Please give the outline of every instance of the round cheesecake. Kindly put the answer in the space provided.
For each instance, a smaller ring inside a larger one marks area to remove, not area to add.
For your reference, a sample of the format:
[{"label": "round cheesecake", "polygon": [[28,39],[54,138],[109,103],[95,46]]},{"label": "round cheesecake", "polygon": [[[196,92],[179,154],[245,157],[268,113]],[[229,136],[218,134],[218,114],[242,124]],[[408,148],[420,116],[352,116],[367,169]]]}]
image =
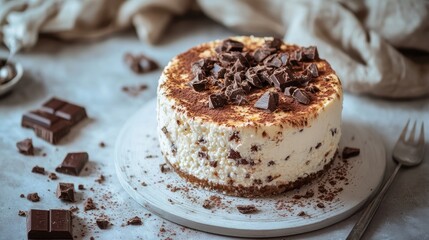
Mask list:
[{"label": "round cheesecake", "polygon": [[172,166],[176,173],[191,183],[212,190],[216,190],[229,195],[248,197],[276,195],[308,183],[325,172],[336,155],[341,133],[342,90],[340,81],[328,62],[320,58],[316,47],[302,47],[284,43],[278,39],[241,36],[223,40],[217,40],[199,45],[173,58],[165,68],[159,80],[157,100],[157,117],[160,148],[165,161]]}]

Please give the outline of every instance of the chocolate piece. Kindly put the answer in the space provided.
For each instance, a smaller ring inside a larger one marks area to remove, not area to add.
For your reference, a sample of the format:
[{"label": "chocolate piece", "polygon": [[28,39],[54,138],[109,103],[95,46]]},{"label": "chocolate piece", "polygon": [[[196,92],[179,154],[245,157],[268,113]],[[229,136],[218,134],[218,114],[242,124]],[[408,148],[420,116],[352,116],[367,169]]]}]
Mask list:
[{"label": "chocolate piece", "polygon": [[293,87],[294,86],[290,87],[286,87],[284,91],[284,95],[287,96],[292,96],[293,92],[297,89],[297,87]]},{"label": "chocolate piece", "polygon": [[295,99],[299,102],[305,105],[308,105],[310,102],[310,100],[307,94],[303,91],[299,89],[297,89],[293,92],[292,97]]},{"label": "chocolate piece", "polygon": [[19,210],[18,215],[21,216],[25,217],[27,214],[25,211]]},{"label": "chocolate piece", "polygon": [[243,50],[244,46],[244,44],[238,41],[233,40],[231,39],[227,39],[222,42],[222,50],[228,52],[234,51],[238,51],[241,52]]},{"label": "chocolate piece", "polygon": [[59,183],[57,187],[56,194],[57,198],[58,198],[65,201],[73,202],[75,201],[74,196],[74,184],[72,183]]},{"label": "chocolate piece", "polygon": [[72,230],[72,216],[70,211],[66,210],[41,210],[31,209],[28,214],[27,219],[27,235],[28,239],[73,239]]},{"label": "chocolate piece", "polygon": [[45,171],[46,170],[42,167],[36,165],[36,166],[33,167],[32,170],[33,173],[36,173],[44,175]]},{"label": "chocolate piece", "polygon": [[258,88],[262,88],[263,86],[263,81],[262,81],[254,70],[255,69],[249,68],[246,72],[245,76],[247,81],[254,86]]},{"label": "chocolate piece", "polygon": [[92,198],[87,198],[87,199],[84,203],[84,211],[92,210],[96,209],[95,203],[94,203]]},{"label": "chocolate piece", "polygon": [[88,162],[88,153],[84,152],[77,152],[75,153],[68,153],[63,161],[60,166],[59,166],[54,170],[58,172],[66,174],[78,176],[87,162]]},{"label": "chocolate piece", "polygon": [[227,101],[226,97],[222,94],[218,94],[220,93],[216,94],[211,94],[209,97],[209,108],[213,109],[223,107],[227,102]]},{"label": "chocolate piece", "polygon": [[304,60],[311,61],[317,59],[319,59],[318,50],[317,52],[317,47],[313,46],[309,46],[311,47],[303,47],[302,50],[302,55]]},{"label": "chocolate piece", "polygon": [[207,80],[194,80],[190,82],[191,87],[196,91],[199,92],[206,90]]},{"label": "chocolate piece", "polygon": [[55,173],[51,173],[48,175],[49,179],[54,180],[58,179],[58,177]]},{"label": "chocolate piece", "polygon": [[62,107],[68,103],[64,101],[56,98],[54,97],[55,98],[51,98],[50,100],[43,104],[40,110],[48,113],[53,114]]},{"label": "chocolate piece", "polygon": [[25,155],[34,155],[34,148],[32,143],[32,139],[30,138],[26,138],[28,139],[25,139],[16,143],[17,149],[18,147],[19,152]]},{"label": "chocolate piece", "polygon": [[308,86],[304,89],[307,91],[312,93],[316,93],[320,91],[320,90],[317,86],[313,85],[312,86]]},{"label": "chocolate piece", "polygon": [[271,112],[275,111],[277,109],[278,101],[278,93],[267,91],[269,92],[264,93],[256,102],[254,106],[255,107],[261,109],[268,110]]},{"label": "chocolate piece", "polygon": [[42,126],[36,125],[34,127],[35,134],[40,138],[52,144],[56,144],[70,132],[70,125],[68,121],[60,119],[59,121],[58,121],[53,125],[49,127]]},{"label": "chocolate piece", "polygon": [[250,214],[258,212],[258,209],[253,205],[237,205],[237,208],[240,213],[245,214]]},{"label": "chocolate piece", "polygon": [[317,203],[317,207],[321,208],[325,208],[325,205],[322,203]]},{"label": "chocolate piece", "polygon": [[104,175],[100,175],[98,179],[95,180],[95,182],[99,182],[97,183],[102,184],[105,180],[105,179]]},{"label": "chocolate piece", "polygon": [[22,126],[28,128],[33,128],[33,129],[38,126],[51,127],[56,123],[62,119],[50,113],[49,113],[41,111],[32,111],[23,115],[21,123]]},{"label": "chocolate piece", "polygon": [[289,54],[285,53],[280,53],[279,56],[280,59],[282,64],[280,65],[282,66],[286,66],[288,64],[289,60]]},{"label": "chocolate piece", "polygon": [[317,65],[315,63],[311,63],[307,68],[306,71],[313,77],[318,77],[319,75]]},{"label": "chocolate piece", "polygon": [[226,69],[219,65],[220,64],[215,63],[212,70],[213,76],[218,79],[221,78],[223,78],[226,72]]},{"label": "chocolate piece", "polygon": [[159,165],[160,167],[161,174],[162,173],[166,173],[172,170],[171,169],[167,164],[168,163],[164,163]]},{"label": "chocolate piece", "polygon": [[104,142],[100,142],[99,145],[99,147],[104,148],[106,147],[106,144]]},{"label": "chocolate piece", "polygon": [[85,188],[83,184],[79,184],[78,187],[79,190],[85,190]]},{"label": "chocolate piece", "polygon": [[33,193],[31,193],[27,194],[27,199],[33,202],[38,202],[40,201],[40,197],[39,197],[37,192]]},{"label": "chocolate piece", "polygon": [[287,85],[288,76],[287,72],[283,71],[277,71],[279,72],[274,72],[270,77],[271,82],[273,83],[276,88],[277,89],[281,91],[285,91],[284,90]]},{"label": "chocolate piece", "polygon": [[143,222],[142,222],[141,218],[137,217],[139,216],[134,216],[136,217],[131,218],[128,220],[127,221],[127,225],[142,225]]},{"label": "chocolate piece", "polygon": [[257,49],[254,53],[254,58],[257,62],[261,62],[272,53],[272,50],[265,48],[261,48]]},{"label": "chocolate piece", "polygon": [[344,160],[357,156],[360,154],[360,150],[359,148],[345,147],[344,148],[342,154],[343,161]]},{"label": "chocolate piece", "polygon": [[274,48],[276,50],[280,50],[281,46],[282,46],[283,42],[281,39],[277,38],[273,38],[273,40],[265,40],[264,47],[270,48]]},{"label": "chocolate piece", "polygon": [[152,71],[158,69],[159,67],[158,63],[146,56],[142,54],[140,54],[134,55],[130,53],[126,53],[124,57],[125,62],[135,73],[140,74]]},{"label": "chocolate piece", "polygon": [[108,228],[110,224],[109,219],[105,216],[101,216],[96,219],[96,223],[99,228],[104,230]]},{"label": "chocolate piece", "polygon": [[82,120],[87,117],[86,111],[83,107],[69,103],[63,106],[55,112],[55,115],[64,119],[70,121],[71,125],[74,125],[78,123]]}]

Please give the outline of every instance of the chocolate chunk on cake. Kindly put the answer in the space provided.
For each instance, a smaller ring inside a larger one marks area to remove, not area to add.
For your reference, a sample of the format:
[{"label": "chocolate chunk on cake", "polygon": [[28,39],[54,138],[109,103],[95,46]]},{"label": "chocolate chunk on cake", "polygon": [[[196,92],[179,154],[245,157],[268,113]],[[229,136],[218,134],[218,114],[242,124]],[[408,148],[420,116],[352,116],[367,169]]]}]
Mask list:
[{"label": "chocolate chunk on cake", "polygon": [[217,40],[199,45],[173,58],[164,70],[159,80],[157,109],[158,131],[161,151],[167,163],[183,178],[196,185],[231,195],[249,197],[273,195],[297,188],[308,183],[327,170],[337,151],[341,133],[342,91],[341,82],[327,61],[320,58],[316,46],[302,47],[285,43],[281,39],[249,37],[231,37],[225,41]]}]

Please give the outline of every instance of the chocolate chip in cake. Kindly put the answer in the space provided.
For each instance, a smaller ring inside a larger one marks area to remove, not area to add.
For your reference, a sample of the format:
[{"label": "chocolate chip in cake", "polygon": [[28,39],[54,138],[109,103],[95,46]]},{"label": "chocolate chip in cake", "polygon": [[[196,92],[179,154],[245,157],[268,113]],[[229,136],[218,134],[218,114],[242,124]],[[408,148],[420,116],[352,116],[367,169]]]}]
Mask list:
[{"label": "chocolate chip in cake", "polygon": [[250,214],[258,212],[258,209],[254,206],[256,205],[238,205],[236,206],[239,212],[243,214]]},{"label": "chocolate chip in cake", "polygon": [[227,100],[224,94],[219,93],[217,94],[211,94],[209,97],[209,108],[213,109],[218,108],[220,108],[227,104]]},{"label": "chocolate chip in cake", "polygon": [[346,147],[343,149],[342,156],[343,160],[357,156],[360,154],[360,149],[358,148]]},{"label": "chocolate chip in cake", "polygon": [[34,148],[32,143],[32,139],[30,138],[26,138],[28,139],[25,139],[16,143],[16,145],[20,153],[26,155],[34,155]]},{"label": "chocolate chip in cake", "polygon": [[[275,111],[277,109],[278,101],[278,93],[267,91],[269,92],[265,92],[256,102],[254,106],[255,107],[261,109],[268,110],[271,112]],[[277,98],[277,102],[276,100]]]},{"label": "chocolate chip in cake", "polygon": [[320,90],[317,86],[313,85],[312,86],[308,86],[304,89],[307,91],[314,94],[315,93],[319,92]]},{"label": "chocolate chip in cake", "polygon": [[103,175],[99,175],[99,177],[94,181],[97,182],[100,184],[102,184],[105,180],[105,176]]},{"label": "chocolate chip in cake", "polygon": [[59,183],[57,187],[56,194],[57,198],[58,198],[65,201],[73,202],[75,201],[74,196],[74,184],[72,183]]},{"label": "chocolate chip in cake", "polygon": [[194,80],[190,82],[190,84],[195,91],[200,92],[206,90],[207,82],[208,84],[207,80]]},{"label": "chocolate chip in cake", "polygon": [[199,150],[198,155],[199,158],[208,159],[208,156],[206,152],[202,152],[200,151]]},{"label": "chocolate chip in cake", "polygon": [[293,92],[292,97],[300,103],[305,104],[303,105],[308,105],[310,103],[310,99],[308,95],[303,91],[301,89],[297,89]]},{"label": "chocolate chip in cake", "polygon": [[216,168],[218,163],[217,161],[210,161],[209,164],[211,167]]},{"label": "chocolate chip in cake", "polygon": [[32,173],[35,173],[44,175],[45,173],[45,169],[42,167],[36,165],[36,167],[35,165],[32,169]]},{"label": "chocolate chip in cake", "polygon": [[127,220],[127,225],[142,225],[143,223],[141,219],[142,218],[140,218],[137,216],[134,217]]},{"label": "chocolate chip in cake", "polygon": [[272,52],[273,51],[267,48],[257,48],[259,49],[255,50],[254,54],[254,58],[257,62],[261,62],[270,55],[271,55]]},{"label": "chocolate chip in cake", "polygon": [[240,52],[243,50],[244,46],[244,44],[238,41],[236,41],[231,39],[227,39],[222,42],[222,46],[221,50],[227,52],[237,51]]},{"label": "chocolate chip in cake", "polygon": [[275,162],[273,161],[269,161],[267,165],[268,166],[270,166],[275,165]]},{"label": "chocolate chip in cake", "polygon": [[283,41],[279,38],[274,38],[271,40],[265,40],[265,42],[263,46],[263,47],[268,48],[272,48],[276,50],[280,50],[281,46],[283,45]]},{"label": "chocolate chip in cake", "polygon": [[33,193],[31,193],[27,194],[27,199],[33,202],[39,202],[40,200],[40,198],[37,192]]}]

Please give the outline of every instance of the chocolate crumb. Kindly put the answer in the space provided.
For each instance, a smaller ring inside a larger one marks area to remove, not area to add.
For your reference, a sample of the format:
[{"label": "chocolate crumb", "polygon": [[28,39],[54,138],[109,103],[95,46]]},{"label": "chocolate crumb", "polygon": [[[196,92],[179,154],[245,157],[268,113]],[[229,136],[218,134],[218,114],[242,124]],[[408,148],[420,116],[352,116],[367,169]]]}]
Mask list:
[{"label": "chocolate crumb", "polygon": [[58,198],[65,201],[73,202],[75,201],[74,196],[74,184],[72,183],[58,183],[56,194],[57,198]]},{"label": "chocolate crumb", "polygon": [[39,197],[37,192],[33,193],[30,193],[27,195],[27,199],[33,202],[38,202],[40,201],[40,197]]},{"label": "chocolate crumb", "polygon": [[69,210],[72,212],[76,212],[80,209],[76,206],[71,206]]},{"label": "chocolate crumb", "polygon": [[146,186],[148,185],[144,182],[141,182],[141,185],[145,187]]},{"label": "chocolate crumb", "polygon": [[58,178],[58,177],[55,173],[51,172],[53,173],[49,173],[48,178],[52,180],[57,180]]},{"label": "chocolate crumb", "polygon": [[104,142],[100,142],[99,145],[99,147],[103,148],[107,146],[106,145]]},{"label": "chocolate crumb", "polygon": [[33,156],[34,154],[34,148],[32,143],[32,139],[30,138],[26,138],[28,139],[25,139],[16,143],[16,145],[20,153],[25,155],[29,155]]},{"label": "chocolate crumb", "polygon": [[127,225],[142,225],[143,223],[141,219],[142,218],[137,217],[139,216],[134,216],[136,217],[131,218],[128,220],[127,221]]},{"label": "chocolate crumb", "polygon": [[99,182],[97,183],[102,184],[105,180],[105,179],[104,175],[100,175],[98,179],[95,180],[95,182]]},{"label": "chocolate crumb", "polygon": [[303,217],[308,216],[304,211],[302,211],[298,213],[298,217],[299,216]]},{"label": "chocolate crumb", "polygon": [[24,194],[20,194],[20,198],[25,198],[25,195]]},{"label": "chocolate crumb", "polygon": [[84,203],[84,211],[92,210],[96,209],[95,203],[94,203],[92,198],[87,198],[87,199]]},{"label": "chocolate crumb", "polygon": [[168,163],[164,163],[159,165],[160,167],[161,174],[162,173],[166,173],[172,170],[171,169],[167,164]]},{"label": "chocolate crumb", "polygon": [[79,190],[85,190],[85,188],[83,184],[79,184],[78,187]]},{"label": "chocolate crumb", "polygon": [[28,214],[24,211],[22,210],[21,210],[19,210],[18,215],[24,217]]},{"label": "chocolate crumb", "polygon": [[238,205],[236,206],[239,212],[243,214],[250,214],[258,212],[258,209],[254,206],[256,205]]},{"label": "chocolate crumb", "polygon": [[275,165],[275,162],[273,161],[269,161],[267,165],[268,166],[270,166]]},{"label": "chocolate crumb", "polygon": [[321,208],[325,208],[325,205],[322,203],[317,203],[317,207]]},{"label": "chocolate crumb", "polygon": [[346,147],[343,149],[342,156],[343,160],[347,160],[346,159],[358,156],[360,153],[360,149],[358,148]]},{"label": "chocolate crumb", "polygon": [[45,173],[45,169],[42,167],[36,165],[36,167],[35,165],[32,169],[32,173],[35,173],[44,175]]}]

